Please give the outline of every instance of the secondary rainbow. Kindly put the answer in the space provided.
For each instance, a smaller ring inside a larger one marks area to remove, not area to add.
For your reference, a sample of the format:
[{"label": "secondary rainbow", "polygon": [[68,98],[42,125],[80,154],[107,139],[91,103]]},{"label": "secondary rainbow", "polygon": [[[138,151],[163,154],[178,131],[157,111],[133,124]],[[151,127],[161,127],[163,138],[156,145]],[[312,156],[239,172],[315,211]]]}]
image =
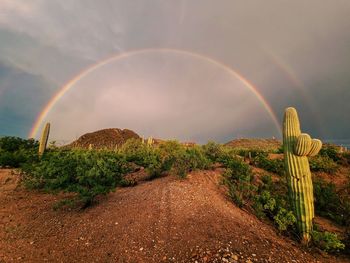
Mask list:
[{"label": "secondary rainbow", "polygon": [[268,54],[273,64],[275,64],[279,70],[281,70],[293,86],[294,87],[305,102],[304,104],[309,107],[309,111],[310,110],[317,125],[321,133],[323,133],[323,126],[320,124],[322,123],[319,114],[317,114],[317,110],[315,106],[314,100],[310,93],[308,92],[306,87],[302,81],[297,75],[295,71],[292,66],[285,61],[282,57],[277,55],[269,50],[265,49],[264,51]]},{"label": "secondary rainbow", "polygon": [[246,87],[252,92],[264,107],[274,123],[278,132],[281,134],[281,129],[277,118],[272,109],[262,95],[258,92],[257,88],[252,85],[249,81],[236,71],[227,65],[204,55],[184,50],[165,48],[154,49],[150,48],[151,49],[143,49],[130,51],[107,58],[87,68],[82,71],[77,75],[66,83],[50,100],[43,109],[38,116],[28,136],[32,138],[36,137],[41,126],[43,122],[56,103],[76,84],[82,79],[92,72],[105,65],[111,62],[133,56],[146,53],[153,52],[161,52],[165,53],[167,52],[179,54],[186,55],[199,59],[201,59],[227,71],[236,78]]}]

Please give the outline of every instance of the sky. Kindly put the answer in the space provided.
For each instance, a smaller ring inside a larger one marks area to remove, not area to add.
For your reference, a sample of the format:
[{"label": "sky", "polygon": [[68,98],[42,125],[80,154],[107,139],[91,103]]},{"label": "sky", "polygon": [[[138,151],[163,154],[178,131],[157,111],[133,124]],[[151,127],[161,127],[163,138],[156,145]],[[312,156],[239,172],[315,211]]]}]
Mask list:
[{"label": "sky", "polygon": [[[224,142],[235,138],[248,137],[281,138],[277,125],[281,125],[284,108],[294,106],[298,111],[303,131],[322,139],[350,139],[350,18],[350,2],[346,0],[298,0],[294,1],[280,0],[176,0],[140,0],[126,1],[106,0],[102,1],[88,0],[0,0],[0,136],[7,135],[26,137],[33,135],[38,139],[41,127],[48,121],[52,124],[51,140],[70,141],[85,133],[105,128],[128,128],[146,137],[174,139],[204,143],[209,140]],[[62,88],[70,86],[48,109],[46,106]],[[30,134],[38,118],[46,107],[47,113],[37,125],[37,132]]]}]

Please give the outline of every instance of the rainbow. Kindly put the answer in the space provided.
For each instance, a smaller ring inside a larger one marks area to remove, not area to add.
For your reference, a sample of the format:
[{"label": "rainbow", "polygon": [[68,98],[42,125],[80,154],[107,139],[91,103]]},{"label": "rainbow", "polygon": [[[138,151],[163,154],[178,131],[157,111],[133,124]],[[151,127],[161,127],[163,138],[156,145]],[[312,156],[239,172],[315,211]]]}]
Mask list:
[{"label": "rainbow", "polygon": [[36,119],[28,136],[28,137],[32,138],[36,137],[41,126],[44,120],[57,102],[73,87],[82,79],[92,72],[105,65],[111,62],[133,56],[146,53],[153,52],[168,52],[185,55],[191,56],[191,57],[203,60],[223,69],[236,78],[246,87],[252,92],[264,107],[274,123],[275,126],[280,136],[281,132],[281,129],[277,118],[272,109],[263,96],[259,92],[256,87],[252,84],[240,74],[227,65],[204,55],[184,50],[173,49],[169,48],[150,48],[148,49],[143,49],[131,51],[116,55],[105,59],[85,69],[65,84],[51,99],[46,105],[40,113]]},{"label": "rainbow", "polygon": [[297,91],[299,93],[311,112],[321,133],[323,133],[323,128],[321,124],[322,123],[320,117],[320,116],[317,112],[313,98],[307,90],[306,86],[304,84],[297,75],[294,69],[280,56],[278,56],[272,52],[267,50],[265,50],[272,62],[274,64],[283,72],[285,76]]}]

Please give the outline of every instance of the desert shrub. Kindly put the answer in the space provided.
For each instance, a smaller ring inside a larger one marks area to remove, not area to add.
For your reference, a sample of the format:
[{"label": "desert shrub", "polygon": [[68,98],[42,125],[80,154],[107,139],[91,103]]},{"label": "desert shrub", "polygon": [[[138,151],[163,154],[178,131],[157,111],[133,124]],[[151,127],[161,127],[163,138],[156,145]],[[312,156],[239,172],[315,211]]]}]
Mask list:
[{"label": "desert shrub", "polygon": [[331,157],[318,155],[310,158],[309,157],[310,170],[313,172],[323,172],[331,174],[334,174],[338,169],[338,165],[330,158]]},{"label": "desert shrub", "polygon": [[274,160],[267,158],[269,157],[265,154],[259,154],[254,158],[253,163],[254,165],[267,171],[281,175],[285,174],[284,173],[284,161],[279,159],[274,159]]},{"label": "desert shrub", "polygon": [[253,179],[253,174],[250,167],[245,163],[237,158],[231,156],[230,158],[228,155],[223,158],[223,156],[221,157],[221,161],[226,168],[224,175],[224,183],[228,186],[230,198],[234,201],[240,208],[251,198],[254,187],[251,183]]},{"label": "desert shrub", "polygon": [[124,156],[108,151],[89,151],[77,150],[71,151],[57,150],[47,152],[43,158],[37,163],[29,165],[23,168],[24,173],[23,182],[28,188],[41,189],[48,192],[57,192],[61,191],[77,193],[77,201],[81,202],[83,207],[90,206],[96,196],[102,194],[106,194],[113,190],[122,180],[122,175],[130,170]]},{"label": "desert shrub", "polygon": [[159,177],[164,172],[169,172],[182,178],[186,177],[187,173],[196,169],[205,169],[209,167],[211,162],[206,156],[204,151],[201,147],[197,146],[186,147],[177,141],[173,140],[163,142],[157,146],[151,146],[144,144],[139,140],[132,139],[129,140],[120,148],[118,152],[126,157],[126,161],[145,167],[151,178]]},{"label": "desert shrub", "polygon": [[25,150],[36,148],[38,148],[39,145],[38,142],[33,139],[23,139],[18,137],[14,137],[6,136],[8,137],[4,137],[0,138],[0,149],[9,152],[13,152],[17,151],[21,149],[27,149]]},{"label": "desert shrub", "polygon": [[236,150],[238,155],[244,157],[244,158],[248,158],[249,157],[254,158],[260,155],[262,155],[267,156],[268,154],[267,152],[259,149],[238,149]]},{"label": "desert shrub", "polygon": [[262,218],[266,217],[274,222],[274,223],[280,231],[285,231],[289,229],[294,231],[296,219],[291,209],[290,204],[288,199],[287,190],[284,183],[280,181],[273,183],[271,175],[263,175],[261,178],[261,184],[259,184],[257,191],[254,196],[253,208],[257,217]]},{"label": "desert shrub", "polygon": [[337,149],[335,146],[329,145],[327,145],[322,147],[319,153],[320,156],[327,157],[334,161],[334,162],[338,162],[341,159]]},{"label": "desert shrub", "polygon": [[180,159],[184,159],[185,153],[185,147],[177,141],[175,140],[170,140],[160,144],[158,148],[159,149],[162,161],[162,165],[163,167],[166,171],[170,171],[176,161]]},{"label": "desert shrub", "polygon": [[223,146],[220,144],[211,141],[206,144],[202,146],[203,151],[205,155],[209,160],[213,162],[217,162],[222,154],[223,152]]},{"label": "desert shrub", "polygon": [[206,155],[203,149],[199,146],[194,146],[186,148],[186,157],[189,164],[191,170],[202,169],[207,169],[211,166],[212,162]]},{"label": "desert shrub", "polygon": [[346,165],[350,165],[350,151],[345,151],[347,152],[343,152],[341,155],[341,159],[343,164]]},{"label": "desert shrub", "polygon": [[315,210],[318,215],[329,218],[339,224],[344,225],[350,225],[350,204],[349,199],[344,198],[340,198],[340,197],[336,191],[336,186],[332,183],[327,183],[320,179],[314,181]]},{"label": "desert shrub", "polygon": [[119,154],[125,156],[126,161],[134,163],[145,168],[151,179],[159,177],[166,169],[163,166],[161,154],[159,150],[155,147],[142,143],[142,141],[138,139],[129,139],[118,151]]},{"label": "desert shrub", "polygon": [[32,162],[38,159],[37,151],[38,149],[38,142],[33,139],[22,139],[18,137],[2,137],[0,140],[0,166],[5,167],[17,168],[28,162]]},{"label": "desert shrub", "polygon": [[274,213],[273,213],[276,208],[276,201],[272,196],[270,192],[266,190],[263,190],[261,194],[256,196],[255,198],[255,202],[260,205],[258,207],[262,209],[264,212],[272,217],[273,217]]},{"label": "desert shrub", "polygon": [[209,168],[211,163],[210,159],[206,156],[205,152],[202,148],[198,146],[194,146],[188,147],[184,146],[176,141],[173,140],[164,142],[159,145],[158,149],[160,153],[162,165],[162,170],[169,171],[173,174],[178,176],[182,178],[186,177],[187,173],[194,170],[199,169],[205,169]]},{"label": "desert shrub", "polygon": [[292,211],[289,211],[284,208],[280,207],[278,210],[277,214],[273,217],[274,221],[277,225],[279,230],[282,231],[284,231],[288,229],[288,227],[292,226],[296,223],[296,219],[295,216]]},{"label": "desert shrub", "polygon": [[278,154],[283,154],[284,153],[284,149],[282,144],[279,148],[278,146],[278,149],[275,150],[275,153]]},{"label": "desert shrub", "polygon": [[124,156],[128,162],[132,162],[136,164],[144,167],[147,166],[150,161],[150,157],[149,156],[153,149],[154,148],[147,145],[148,144],[143,144],[141,140],[132,138],[132,139],[127,140],[118,150],[118,154],[119,153]]},{"label": "desert shrub", "polygon": [[340,202],[340,200],[336,192],[335,185],[332,183],[327,183],[322,180],[319,179],[314,181],[313,185],[314,188],[315,206],[316,213],[321,216],[326,217],[333,219],[334,219],[334,213],[338,213],[337,212]]},{"label": "desert shrub", "polygon": [[261,176],[261,180],[263,184],[260,186],[262,190],[269,190],[273,188],[272,176],[267,174],[265,174]]},{"label": "desert shrub", "polygon": [[345,246],[338,237],[337,234],[325,231],[326,232],[313,231],[312,234],[312,238],[315,245],[316,246],[323,250],[327,252],[338,252],[342,250],[344,250]]},{"label": "desert shrub", "polygon": [[[289,227],[293,227],[296,222],[296,219],[293,212],[286,208],[288,206],[286,201],[283,197],[279,196],[274,196],[270,191],[264,190],[260,193],[256,194],[254,201],[254,205],[253,206],[256,214],[259,218],[266,216],[275,223],[280,231],[286,231]],[[268,187],[263,187],[259,189],[267,188]]]},{"label": "desert shrub", "polygon": [[129,179],[122,178],[119,183],[119,186],[124,187],[132,187],[137,185],[137,181],[135,180],[127,180]]}]

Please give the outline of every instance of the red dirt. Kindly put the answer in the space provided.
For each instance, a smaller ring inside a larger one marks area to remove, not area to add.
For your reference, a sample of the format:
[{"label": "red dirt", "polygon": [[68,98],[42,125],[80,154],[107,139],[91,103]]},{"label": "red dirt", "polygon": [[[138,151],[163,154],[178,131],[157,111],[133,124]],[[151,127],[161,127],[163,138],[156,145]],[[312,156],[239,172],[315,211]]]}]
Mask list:
[{"label": "red dirt", "polygon": [[119,146],[126,142],[129,139],[133,138],[138,139],[141,137],[132,130],[115,128],[111,128],[109,129],[105,129],[85,134],[80,137],[75,141],[64,147],[73,148],[83,148],[88,149],[90,144],[92,148],[97,149],[106,148],[111,149],[115,149],[116,146]]},{"label": "red dirt", "polygon": [[347,187],[350,182],[349,177],[350,179],[350,167],[339,166],[339,168],[334,174],[330,174],[322,172],[317,172],[313,173],[315,178],[319,178],[323,180],[328,183],[332,183],[337,187],[335,188],[340,189],[347,188]]},{"label": "red dirt", "polygon": [[221,177],[219,171],[204,171],[192,173],[184,180],[169,176],[141,184],[132,188],[121,188],[101,199],[100,203],[84,211],[52,210],[53,204],[64,197],[60,195],[54,195],[27,191],[17,185],[18,177],[7,170],[0,170],[0,262],[18,261],[23,262],[189,262],[336,262],[350,262],[350,260],[324,256],[303,250],[296,242],[277,234],[273,227],[262,223],[254,216],[236,207],[226,199],[223,188],[219,183]]}]

